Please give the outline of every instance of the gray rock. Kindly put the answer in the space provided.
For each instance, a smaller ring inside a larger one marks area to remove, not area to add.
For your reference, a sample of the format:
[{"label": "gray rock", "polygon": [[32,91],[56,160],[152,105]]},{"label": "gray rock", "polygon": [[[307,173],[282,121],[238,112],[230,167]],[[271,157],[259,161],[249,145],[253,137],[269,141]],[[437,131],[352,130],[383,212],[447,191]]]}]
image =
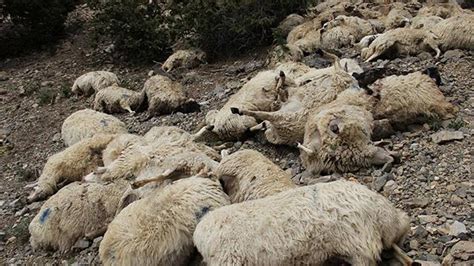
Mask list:
[{"label": "gray rock", "polygon": [[9,207],[13,208],[17,208],[21,206],[21,201],[18,197],[18,199],[16,199],[9,203]]},{"label": "gray rock", "polygon": [[0,207],[1,207],[5,204],[5,200],[0,200]]},{"label": "gray rock", "polygon": [[437,221],[438,219],[439,218],[435,215],[419,215],[418,218],[421,224],[433,223]]},{"label": "gray rock", "polygon": [[464,204],[463,198],[462,200],[459,196],[455,195],[452,195],[450,199],[450,201],[451,205],[455,206],[459,206],[463,204]]},{"label": "gray rock", "polygon": [[103,239],[103,236],[99,236],[101,237],[98,237],[94,239],[92,244],[92,248],[98,248],[100,244]]},{"label": "gray rock", "polygon": [[464,56],[464,55],[463,51],[456,49],[454,50],[449,50],[444,53],[443,58],[447,60],[457,60],[462,57]]},{"label": "gray rock", "polygon": [[0,81],[7,81],[9,78],[8,74],[4,71],[0,71]]},{"label": "gray rock", "polygon": [[421,208],[425,207],[429,204],[429,200],[428,198],[420,197],[421,198],[416,198],[412,200],[409,204],[411,207],[415,207],[416,208],[421,207]]},{"label": "gray rock", "polygon": [[414,239],[410,241],[409,244],[410,248],[414,250],[417,250],[419,247],[419,242],[415,239]]},{"label": "gray rock", "polygon": [[[470,241],[460,241],[454,245],[451,249],[448,254],[443,260],[443,265],[454,265],[454,261],[457,259],[463,261],[473,260],[474,258],[474,242]],[[473,265],[471,264],[465,264],[468,265]]]},{"label": "gray rock", "polygon": [[449,235],[456,236],[458,236],[462,234],[466,234],[468,232],[465,225],[462,223],[458,221],[454,221],[448,228],[449,228]]},{"label": "gray rock", "polygon": [[90,246],[90,242],[86,240],[82,239],[80,240],[79,240],[74,244],[73,249],[78,250],[82,250],[88,248]]},{"label": "gray rock", "polygon": [[391,180],[389,180],[389,182],[388,180],[384,186],[383,190],[386,192],[390,193],[394,191],[397,187],[397,185],[395,181]]},{"label": "gray rock", "polygon": [[4,241],[6,237],[6,233],[4,231],[0,231],[0,241]]},{"label": "gray rock", "polygon": [[440,266],[442,265],[438,262],[432,261],[426,261],[416,260],[415,262],[419,263],[419,265],[424,266]]},{"label": "gray rock", "polygon": [[372,185],[373,189],[379,192],[383,189],[388,180],[388,174],[386,174],[375,178],[373,181]]},{"label": "gray rock", "polygon": [[454,131],[442,130],[440,131],[435,133],[431,135],[432,141],[438,144],[442,144],[448,142],[456,140],[463,140],[464,138],[464,136],[462,132],[460,131]]}]

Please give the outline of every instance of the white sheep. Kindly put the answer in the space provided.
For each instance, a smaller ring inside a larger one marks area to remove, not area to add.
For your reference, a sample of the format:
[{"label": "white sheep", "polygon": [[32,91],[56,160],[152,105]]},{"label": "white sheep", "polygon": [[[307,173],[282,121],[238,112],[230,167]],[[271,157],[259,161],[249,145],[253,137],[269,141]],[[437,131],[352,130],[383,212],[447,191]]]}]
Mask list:
[{"label": "white sheep", "polygon": [[76,182],[66,186],[60,190],[43,204],[38,214],[34,217],[29,226],[30,240],[33,249],[49,249],[58,250],[63,253],[69,251],[78,240],[85,238],[92,239],[105,233],[106,228],[113,218],[115,214],[118,203],[126,187],[126,182],[121,182],[105,184],[91,183],[80,183]]},{"label": "white sheep", "polygon": [[443,18],[436,16],[417,16],[412,19],[412,20],[410,24],[410,27],[416,29],[422,29],[429,30],[433,29],[436,25],[442,21],[443,21]]},{"label": "white sheep", "polygon": [[206,215],[197,226],[193,236],[193,240],[205,263],[211,266],[222,265],[322,265],[330,258],[337,257],[345,260],[352,265],[375,265],[379,261],[382,250],[394,248],[397,257],[407,263],[411,262],[410,258],[401,252],[397,244],[401,243],[410,229],[409,218],[405,213],[395,207],[385,198],[362,185],[346,181],[334,181],[288,190],[272,196],[222,207]]},{"label": "white sheep", "polygon": [[290,44],[285,44],[287,45],[280,45],[276,46],[271,50],[267,60],[267,65],[272,66],[274,66],[279,63],[288,62],[298,62],[302,60],[304,56],[303,53],[300,48],[294,45]]},{"label": "white sheep", "polygon": [[145,82],[143,90],[145,95],[145,99],[148,103],[148,110],[151,115],[161,115],[179,111],[188,112],[194,111],[199,108],[199,106],[194,99],[188,98],[181,83],[172,80],[166,76],[156,75],[150,78]]},{"label": "white sheep", "polygon": [[474,50],[474,37],[472,33],[474,32],[474,14],[463,14],[465,15],[454,16],[450,18],[444,20],[435,25],[432,30],[438,39],[439,46],[444,51],[451,49],[459,49]]},{"label": "white sheep", "polygon": [[89,138],[99,133],[106,134],[122,134],[127,133],[127,128],[125,124],[114,116],[88,109],[83,109],[72,114],[64,120],[61,130],[61,135],[63,140],[68,147],[84,139]]},{"label": "white sheep", "polygon": [[296,14],[290,14],[281,22],[277,28],[278,29],[279,29],[281,35],[286,37],[292,29],[301,24],[304,23],[304,17],[300,15]]},{"label": "white sheep", "polygon": [[141,141],[143,137],[133,134],[120,134],[111,141],[104,150],[102,154],[102,157],[103,163],[105,167],[109,165],[120,156],[121,153],[128,147],[132,145]]},{"label": "white sheep", "polygon": [[196,49],[188,49],[186,50],[179,50],[174,53],[164,62],[162,66],[162,70],[168,72],[180,67],[187,68],[187,69],[196,67],[202,63],[204,63],[206,59],[206,54],[202,50]]},{"label": "white sheep", "polygon": [[420,16],[436,16],[444,18],[448,18],[453,16],[462,15],[460,14],[471,13],[469,12],[471,11],[462,9],[458,3],[454,0],[450,0],[446,3],[440,3],[437,1],[424,6],[420,9],[419,10],[417,15]]},{"label": "white sheep", "polygon": [[335,49],[355,44],[359,41],[365,36],[370,35],[376,33],[372,25],[369,21],[356,17],[341,15],[323,25],[321,36],[321,47],[325,49]]},{"label": "white sheep", "polygon": [[223,192],[219,182],[207,178],[197,177],[192,177],[176,181],[170,185],[166,186],[160,191],[152,196],[133,202],[120,212],[110,224],[99,247],[99,255],[103,265],[186,265],[194,250],[192,235],[198,222],[210,212],[229,203],[227,195]]},{"label": "white sheep", "polygon": [[256,120],[252,117],[244,116],[240,116],[231,112],[231,108],[240,108],[253,111],[269,111],[273,110],[280,96],[280,93],[285,84],[286,79],[278,76],[278,74],[271,70],[259,72],[256,76],[246,83],[236,94],[232,95],[224,106],[219,110],[212,110],[207,113],[206,118],[206,122],[207,126],[203,127],[196,135],[196,139],[200,139],[206,132],[210,131],[217,135],[220,139],[229,140],[233,140],[241,138],[247,133],[249,129],[257,124]]},{"label": "white sheep", "polygon": [[98,134],[90,138],[85,139],[69,147],[64,150],[49,157],[37,182],[37,187],[35,187],[35,191],[28,197],[28,202],[38,201],[46,198],[55,193],[61,185],[67,184],[76,181],[80,181],[82,177],[91,172],[98,167],[103,165],[102,162],[102,152],[110,142],[114,139],[115,135],[105,134]]},{"label": "white sheep", "polygon": [[72,88],[72,93],[77,94],[82,94],[86,96],[89,96],[96,92],[100,91],[100,90],[113,85],[118,85],[119,81],[117,77],[114,73],[106,71],[93,71],[82,75],[78,78],[75,81]]},{"label": "white sheep", "polygon": [[384,165],[383,170],[388,169],[394,160],[391,153],[382,148],[373,145],[371,141],[371,137],[373,126],[373,119],[371,113],[362,107],[354,105],[329,103],[328,105],[321,107],[310,115],[305,126],[304,140],[303,144],[298,145],[301,151],[300,157],[307,174],[314,175],[337,172],[342,173],[354,171],[373,165]]},{"label": "white sheep", "polygon": [[409,24],[412,18],[411,14],[402,3],[395,3],[392,7],[387,15],[383,18],[386,30],[387,29],[388,30],[401,27],[404,27]]},{"label": "white sheep", "polygon": [[134,114],[136,110],[140,107],[144,99],[144,94],[114,85],[101,90],[96,93],[93,106],[94,110],[102,112],[111,113],[120,113],[126,111],[130,113]]},{"label": "white sheep", "polygon": [[297,187],[291,180],[290,174],[284,171],[259,152],[252,150],[241,150],[224,157],[215,171],[216,175],[223,184],[224,189],[229,196],[232,203],[236,203],[261,198],[279,193],[280,192]]},{"label": "white sheep", "polygon": [[367,62],[371,61],[381,56],[386,52],[389,51],[393,54],[400,55],[415,55],[424,51],[428,51],[432,50],[436,52],[436,57],[439,57],[441,52],[436,41],[437,37],[434,33],[422,29],[400,28],[390,30],[379,36],[370,44],[368,48],[363,48],[361,51],[361,57]]}]

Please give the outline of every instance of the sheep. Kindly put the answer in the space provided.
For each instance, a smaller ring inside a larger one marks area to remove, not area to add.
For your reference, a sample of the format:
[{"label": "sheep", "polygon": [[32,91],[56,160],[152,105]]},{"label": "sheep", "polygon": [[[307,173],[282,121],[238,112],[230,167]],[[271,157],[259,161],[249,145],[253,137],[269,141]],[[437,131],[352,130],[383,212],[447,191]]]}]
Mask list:
[{"label": "sheep", "polygon": [[106,134],[123,134],[128,132],[127,128],[125,124],[114,116],[88,109],[83,109],[72,114],[64,120],[61,130],[61,136],[66,146],[70,146],[84,139],[89,138],[99,133]]},{"label": "sheep", "polygon": [[124,111],[128,111],[129,113],[134,114],[136,110],[141,106],[144,97],[142,93],[129,90],[115,85],[103,89],[97,92],[95,97],[93,106],[94,110],[102,112],[111,113],[120,113]]},{"label": "sheep", "polygon": [[[154,160],[163,160],[163,158],[170,157],[177,154],[188,152],[197,152],[205,155],[214,160],[220,160],[218,153],[205,145],[200,143],[196,143],[192,141],[192,136],[188,133],[175,127],[164,127],[151,130],[143,137],[143,140],[133,144],[123,150],[118,158],[111,163],[106,167],[100,167],[94,172],[83,178],[87,181],[95,181],[99,180],[105,182],[120,179],[130,179],[135,180],[142,170],[147,168]],[[180,163],[177,160],[175,164]]]},{"label": "sheep", "polygon": [[[261,123],[251,128],[251,131],[263,130],[266,138],[269,142],[274,144],[295,145],[303,140],[304,134],[304,128],[306,123],[307,117],[312,110],[321,106],[334,100],[339,93],[351,87],[357,86],[357,83],[347,71],[347,69],[343,69],[340,62],[336,57],[334,66],[323,69],[313,69],[294,79],[297,86],[288,88],[288,98],[279,110],[274,112],[258,111],[254,111],[241,108],[235,108],[233,112],[243,115],[254,117],[257,121]],[[355,61],[346,61],[345,67],[350,65],[351,71],[360,71],[360,68]]]},{"label": "sheep", "polygon": [[142,137],[134,134],[120,134],[110,142],[104,150],[102,154],[102,158],[104,166],[105,167],[106,167],[119,157],[122,152],[128,147],[142,140]]},{"label": "sheep", "polygon": [[420,16],[437,16],[445,19],[454,16],[460,15],[466,13],[470,12],[462,9],[457,2],[458,1],[451,1],[451,0],[447,2],[449,3],[435,3],[427,5],[423,7],[419,10],[417,15]]},{"label": "sheep", "polygon": [[28,201],[31,202],[37,201],[45,199],[56,192],[59,186],[76,181],[80,181],[83,176],[91,172],[98,167],[103,165],[101,156],[103,151],[106,147],[113,139],[116,135],[106,134],[98,134],[90,138],[85,139],[69,147],[64,150],[49,157],[37,182],[37,185],[34,192],[28,197]]},{"label": "sheep", "polygon": [[223,192],[219,182],[209,179],[195,176],[177,181],[165,187],[158,193],[132,203],[120,212],[109,225],[99,248],[99,254],[101,262],[106,265],[186,265],[195,249],[192,240],[192,235],[198,222],[210,212],[229,203],[227,195]]},{"label": "sheep", "polygon": [[394,159],[391,153],[371,143],[371,137],[373,126],[373,118],[370,112],[364,108],[359,106],[346,104],[330,104],[323,106],[308,117],[305,127],[304,138],[303,144],[297,144],[300,149],[300,157],[307,174],[314,175],[318,175],[322,173],[342,173],[355,171],[373,165],[383,165],[383,171],[389,170]]},{"label": "sheep", "polygon": [[367,35],[374,34],[375,32],[370,22],[361,18],[342,15],[340,15],[333,20],[325,24],[322,29],[321,38],[321,44],[322,48],[327,49],[335,49],[348,46],[349,45],[353,45]]},{"label": "sheep", "polygon": [[196,67],[202,63],[204,63],[206,59],[206,54],[202,50],[196,49],[190,49],[186,50],[179,50],[174,53],[163,63],[162,68],[163,71],[169,72],[172,70],[180,67],[187,68],[187,69]]},{"label": "sheep", "polygon": [[191,112],[199,109],[199,106],[194,99],[191,99],[186,96],[183,86],[178,82],[172,80],[166,76],[156,75],[150,78],[145,82],[143,90],[145,95],[145,98],[148,102],[148,112],[152,115],[157,115],[168,114],[176,111]]},{"label": "sheep", "polygon": [[474,14],[466,14],[452,17],[444,20],[435,25],[432,31],[439,39],[437,40],[439,44],[441,49],[444,51],[451,49],[459,49],[474,50],[474,37],[472,33],[474,32]]},{"label": "sheep", "polygon": [[267,61],[267,65],[271,66],[275,66],[277,63],[284,62],[298,62],[302,60],[304,56],[303,55],[303,51],[302,53],[301,49],[294,45],[290,44],[285,44],[287,45],[279,45],[274,47],[271,51],[268,57]]},{"label": "sheep", "polygon": [[77,241],[84,238],[91,239],[103,234],[108,224],[114,217],[119,200],[126,186],[126,182],[111,183],[107,184],[89,183],[80,183],[76,182],[66,186],[60,190],[43,204],[38,214],[34,217],[29,226],[30,240],[33,249],[49,249],[58,250],[63,253],[69,251]]},{"label": "sheep", "polygon": [[373,92],[374,96],[379,99],[374,107],[374,119],[388,119],[395,124],[406,124],[418,120],[422,117],[438,117],[442,119],[452,118],[454,113],[456,113],[457,108],[447,101],[433,79],[429,76],[419,71],[405,75],[397,76],[395,75],[386,77],[377,81],[369,87]]},{"label": "sheep", "polygon": [[297,26],[303,23],[304,23],[304,17],[300,16],[302,15],[294,14],[290,14],[281,22],[277,28],[278,29],[280,34],[285,37],[289,34],[289,32]]},{"label": "sheep", "polygon": [[269,70],[267,71],[259,72],[256,76],[246,83],[236,94],[232,95],[224,106],[219,110],[210,110],[206,116],[206,126],[202,128],[195,134],[195,138],[199,140],[209,131],[213,133],[223,140],[233,140],[242,138],[247,133],[249,129],[258,124],[254,118],[245,116],[240,116],[231,112],[231,108],[240,108],[253,111],[270,111],[275,108],[275,104],[278,104],[281,89],[285,84],[286,79],[276,75],[275,71]]},{"label": "sheep", "polygon": [[285,77],[291,80],[294,80],[304,74],[308,73],[311,69],[310,67],[303,63],[299,62],[285,62],[281,63],[277,63],[275,70],[277,72],[283,72],[285,75]]},{"label": "sheep", "polygon": [[402,27],[404,27],[409,24],[412,18],[412,16],[408,10],[402,4],[400,5],[395,5],[390,11],[384,19],[385,28],[388,30],[397,28]]},{"label": "sheep", "polygon": [[443,18],[436,16],[417,16],[413,18],[410,24],[410,27],[416,29],[421,29],[430,30],[434,28],[439,22],[443,21]]},{"label": "sheep", "polygon": [[84,96],[89,96],[98,91],[107,87],[120,84],[117,77],[114,73],[106,71],[93,71],[82,75],[78,78],[75,81],[72,88],[72,93],[80,95],[81,94],[86,95]]},{"label": "sheep", "polygon": [[359,184],[343,180],[327,183],[322,183],[289,190],[264,198],[221,207],[211,212],[201,220],[194,231],[193,240],[205,263],[211,266],[220,265],[322,265],[330,258],[338,257],[353,265],[376,265],[383,249],[394,249],[396,256],[405,263],[413,262],[398,246],[404,239],[410,228],[409,219],[406,213],[396,208],[384,197]]},{"label": "sheep", "polygon": [[252,150],[241,150],[228,156],[224,157],[215,171],[216,175],[223,184],[224,190],[229,196],[232,203],[236,203],[251,200],[257,199],[276,194],[282,191],[288,190],[297,187],[291,180],[290,174],[284,171],[259,152]]},{"label": "sheep", "polygon": [[437,37],[434,33],[426,31],[423,29],[399,28],[390,30],[381,35],[370,44],[368,48],[363,48],[361,51],[361,57],[367,62],[371,61],[381,56],[385,53],[389,51],[399,55],[415,55],[428,50],[434,50],[436,53],[436,57],[439,57],[441,52],[436,41]]}]

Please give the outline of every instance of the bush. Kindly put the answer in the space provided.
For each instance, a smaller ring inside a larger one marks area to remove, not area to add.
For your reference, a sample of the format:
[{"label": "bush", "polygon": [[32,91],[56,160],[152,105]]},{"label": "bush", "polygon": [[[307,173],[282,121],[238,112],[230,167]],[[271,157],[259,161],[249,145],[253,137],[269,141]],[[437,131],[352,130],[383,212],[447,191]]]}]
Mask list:
[{"label": "bush", "polygon": [[273,40],[272,29],[289,14],[303,10],[307,7],[309,0],[171,0],[150,4],[145,0],[110,0],[103,4],[97,4],[97,0],[90,0],[99,11],[96,21],[96,28],[99,35],[106,35],[112,38],[117,49],[134,58],[162,59],[170,53],[172,44],[179,43],[200,48],[212,56],[223,54],[236,54],[255,47],[270,44]]},{"label": "bush", "polygon": [[0,57],[15,55],[26,50],[37,48],[41,45],[55,40],[64,33],[64,23],[67,17],[68,12],[74,9],[77,0],[5,0],[1,16],[5,22],[0,29]]},{"label": "bush", "polygon": [[259,46],[270,44],[273,40],[272,29],[289,14],[304,10],[310,2],[309,0],[209,0],[205,1],[201,0],[177,0],[171,9],[177,17],[181,17],[180,22],[181,30],[185,32],[187,36],[191,36],[192,43],[211,54],[234,54]]},{"label": "bush", "polygon": [[97,36],[106,36],[113,41],[116,49],[126,55],[129,59],[140,60],[144,59],[153,60],[160,60],[171,52],[171,45],[175,39],[170,28],[166,28],[166,19],[161,8],[157,6],[145,4],[149,1],[129,0],[110,0],[102,4],[95,2],[89,4],[99,10],[94,22]]}]

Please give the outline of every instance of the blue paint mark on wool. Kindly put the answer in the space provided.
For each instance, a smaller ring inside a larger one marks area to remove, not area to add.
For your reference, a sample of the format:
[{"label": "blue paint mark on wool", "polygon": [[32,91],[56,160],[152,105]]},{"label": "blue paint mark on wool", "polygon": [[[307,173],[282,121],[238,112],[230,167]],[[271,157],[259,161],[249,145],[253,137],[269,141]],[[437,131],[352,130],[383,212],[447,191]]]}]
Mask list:
[{"label": "blue paint mark on wool", "polygon": [[51,214],[51,210],[52,209],[48,208],[44,210],[40,217],[40,224],[44,224],[44,223],[49,216],[50,212]]}]

